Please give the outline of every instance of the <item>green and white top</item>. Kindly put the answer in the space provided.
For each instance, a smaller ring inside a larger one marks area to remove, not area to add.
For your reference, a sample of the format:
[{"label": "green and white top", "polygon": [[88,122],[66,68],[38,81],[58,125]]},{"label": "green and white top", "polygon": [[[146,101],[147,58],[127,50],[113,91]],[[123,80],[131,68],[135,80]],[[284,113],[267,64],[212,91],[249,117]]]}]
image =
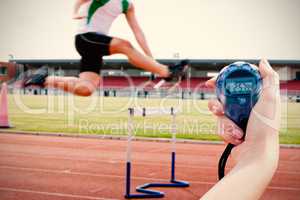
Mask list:
[{"label": "green and white top", "polygon": [[131,0],[91,0],[91,1],[87,3],[83,10],[83,14],[88,17],[84,18],[86,19],[80,21],[79,26],[78,33],[80,34],[90,32],[96,32],[98,33],[107,35],[109,31],[114,20],[120,15],[127,12],[131,2]]}]

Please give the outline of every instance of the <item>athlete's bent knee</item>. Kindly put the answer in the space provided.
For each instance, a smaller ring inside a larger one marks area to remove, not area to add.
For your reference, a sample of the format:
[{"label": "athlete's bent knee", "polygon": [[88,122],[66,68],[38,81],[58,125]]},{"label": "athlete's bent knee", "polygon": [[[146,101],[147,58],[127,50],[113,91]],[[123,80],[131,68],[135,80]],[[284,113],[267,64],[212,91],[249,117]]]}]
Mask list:
[{"label": "athlete's bent knee", "polygon": [[129,41],[125,40],[118,40],[115,45],[112,46],[113,52],[121,53],[125,53],[128,52],[128,51],[133,49],[133,46]]},{"label": "athlete's bent knee", "polygon": [[128,41],[127,40],[123,40],[121,44],[121,45],[125,50],[129,49],[133,49],[133,45]]}]

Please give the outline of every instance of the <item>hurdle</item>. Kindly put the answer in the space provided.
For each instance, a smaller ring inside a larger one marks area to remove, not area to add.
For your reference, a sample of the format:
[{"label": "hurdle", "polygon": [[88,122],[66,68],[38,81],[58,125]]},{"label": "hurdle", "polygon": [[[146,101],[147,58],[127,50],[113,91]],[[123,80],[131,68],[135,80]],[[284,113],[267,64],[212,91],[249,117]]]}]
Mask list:
[{"label": "hurdle", "polygon": [[160,109],[148,109],[144,108],[140,109],[129,108],[128,127],[128,136],[127,153],[126,158],[127,156],[126,167],[126,180],[125,197],[126,199],[145,198],[161,198],[165,196],[163,192],[147,189],[154,187],[178,187],[182,188],[185,187],[189,187],[189,182],[176,180],[175,166],[176,158],[176,131],[177,133],[176,124],[176,110],[172,107],[167,111],[172,117],[171,127],[172,139],[171,165],[171,177],[169,183],[147,183],[140,186],[136,187],[137,194],[131,194],[131,171],[132,167],[131,162],[132,141],[133,137],[133,127],[134,129],[133,118],[135,116],[140,116],[145,117],[149,115],[156,115],[167,114]]}]

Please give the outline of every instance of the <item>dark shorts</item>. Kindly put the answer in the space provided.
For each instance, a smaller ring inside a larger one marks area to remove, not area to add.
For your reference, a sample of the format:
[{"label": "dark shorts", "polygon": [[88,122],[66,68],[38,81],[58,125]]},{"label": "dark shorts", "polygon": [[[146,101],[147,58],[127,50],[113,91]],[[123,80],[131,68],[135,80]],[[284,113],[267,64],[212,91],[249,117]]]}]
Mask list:
[{"label": "dark shorts", "polygon": [[94,72],[98,74],[100,71],[103,64],[103,56],[110,55],[109,46],[112,39],[112,37],[95,33],[86,33],[82,34],[76,35],[75,42],[76,49],[81,56],[80,69],[80,73],[85,72]]}]

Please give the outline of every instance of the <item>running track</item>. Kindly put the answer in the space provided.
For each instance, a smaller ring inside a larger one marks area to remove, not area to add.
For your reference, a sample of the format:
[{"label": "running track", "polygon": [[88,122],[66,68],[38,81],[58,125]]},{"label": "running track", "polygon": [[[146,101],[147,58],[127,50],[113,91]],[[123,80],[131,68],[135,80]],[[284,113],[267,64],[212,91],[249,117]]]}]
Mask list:
[{"label": "running track", "polygon": [[[124,182],[126,141],[56,137],[23,135],[5,134],[0,134],[0,200],[7,200],[81,200],[123,199],[124,189]],[[177,144],[177,178],[191,182],[190,188],[178,189],[159,189],[167,194],[164,199],[192,200],[199,199],[216,181],[216,165],[220,154],[225,146],[219,145],[187,144]],[[166,181],[169,177],[169,165],[171,145],[169,143],[145,142],[133,142],[133,186],[148,182]],[[265,200],[300,200],[300,149],[287,149],[281,148],[279,168],[272,182],[261,199]]]}]

